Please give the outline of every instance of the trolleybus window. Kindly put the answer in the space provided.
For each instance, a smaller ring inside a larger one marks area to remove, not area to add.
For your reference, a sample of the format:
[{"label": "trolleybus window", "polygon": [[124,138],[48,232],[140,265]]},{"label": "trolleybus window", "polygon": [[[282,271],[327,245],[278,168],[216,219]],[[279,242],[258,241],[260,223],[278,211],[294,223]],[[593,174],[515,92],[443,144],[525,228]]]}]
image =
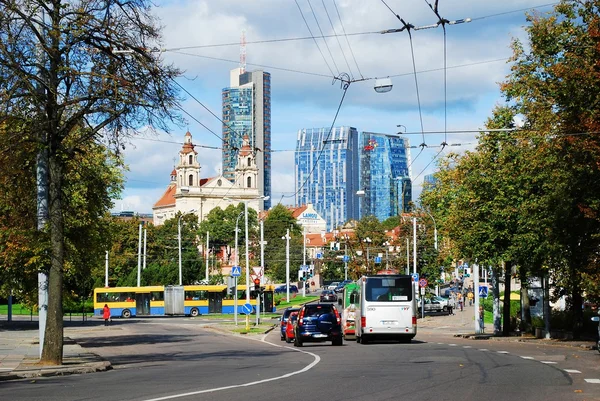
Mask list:
[{"label": "trolleybus window", "polygon": [[367,301],[405,302],[412,300],[412,295],[413,289],[410,277],[397,277],[393,278],[387,277],[369,277],[366,282],[366,286],[365,297]]}]

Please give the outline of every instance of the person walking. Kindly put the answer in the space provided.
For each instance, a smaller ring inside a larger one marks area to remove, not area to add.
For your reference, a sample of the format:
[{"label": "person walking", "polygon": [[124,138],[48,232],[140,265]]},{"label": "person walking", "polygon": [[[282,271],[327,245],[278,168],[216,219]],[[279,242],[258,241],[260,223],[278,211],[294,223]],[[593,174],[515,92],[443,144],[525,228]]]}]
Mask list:
[{"label": "person walking", "polygon": [[110,309],[108,305],[106,303],[103,308],[103,316],[105,324],[103,325],[108,326],[109,324],[109,320],[111,316],[110,313]]},{"label": "person walking", "polygon": [[461,312],[463,311],[463,297],[461,293],[460,292],[457,294],[457,298],[458,302]]},{"label": "person walking", "polygon": [[469,301],[469,306],[472,306],[474,298],[474,295],[472,291],[469,291],[467,295],[467,297]]},{"label": "person walking", "polygon": [[479,315],[480,327],[481,333],[484,333],[484,310],[483,306],[480,306],[479,309]]}]

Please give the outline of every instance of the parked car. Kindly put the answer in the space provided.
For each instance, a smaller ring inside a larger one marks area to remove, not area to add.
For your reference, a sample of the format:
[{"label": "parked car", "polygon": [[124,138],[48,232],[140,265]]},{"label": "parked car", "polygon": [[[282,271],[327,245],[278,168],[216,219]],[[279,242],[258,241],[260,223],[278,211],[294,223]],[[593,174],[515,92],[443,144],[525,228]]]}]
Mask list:
[{"label": "parked car", "polygon": [[291,313],[296,312],[298,312],[300,308],[286,308],[283,313],[280,319],[280,336],[282,341],[286,340],[285,339],[286,328],[288,319]]},{"label": "parked car", "polygon": [[297,321],[294,327],[294,346],[301,347],[306,342],[315,342],[332,341],[332,345],[341,347],[342,343],[341,318],[339,312],[333,304],[311,303],[303,305],[298,313]]},{"label": "parked car", "polygon": [[333,290],[341,283],[336,281],[337,282],[334,282],[330,283],[326,289],[331,290]]},{"label": "parked car", "polygon": [[320,298],[320,300],[321,302],[328,301],[332,302],[330,301],[336,302],[338,298],[334,291],[330,290],[323,290],[321,293]]},{"label": "parked car", "polygon": [[[274,292],[277,294],[283,293],[287,293],[286,287],[285,283],[284,285],[281,285],[275,288]],[[298,287],[295,285],[290,285],[289,293],[298,293]]]},{"label": "parked car", "polygon": [[291,343],[294,339],[294,326],[297,320],[298,313],[296,310],[295,312],[291,312],[290,316],[288,318],[285,331],[285,340],[287,343]]},{"label": "parked car", "polygon": [[354,282],[351,280],[344,280],[338,284],[334,290],[334,292],[339,293],[343,292],[345,286],[348,284]]},{"label": "parked car", "polygon": [[422,298],[422,303],[424,300],[424,312],[448,312],[448,300],[444,298],[436,296],[429,298]]}]

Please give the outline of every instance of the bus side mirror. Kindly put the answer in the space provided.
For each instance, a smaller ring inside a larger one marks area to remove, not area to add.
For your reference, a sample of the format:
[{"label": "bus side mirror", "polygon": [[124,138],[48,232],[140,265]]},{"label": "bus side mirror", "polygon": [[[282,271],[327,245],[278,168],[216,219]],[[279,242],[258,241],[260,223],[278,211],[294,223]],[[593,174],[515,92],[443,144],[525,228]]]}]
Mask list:
[{"label": "bus side mirror", "polygon": [[592,316],[591,321],[598,322],[600,321],[600,317],[596,316],[594,317],[593,318]]}]

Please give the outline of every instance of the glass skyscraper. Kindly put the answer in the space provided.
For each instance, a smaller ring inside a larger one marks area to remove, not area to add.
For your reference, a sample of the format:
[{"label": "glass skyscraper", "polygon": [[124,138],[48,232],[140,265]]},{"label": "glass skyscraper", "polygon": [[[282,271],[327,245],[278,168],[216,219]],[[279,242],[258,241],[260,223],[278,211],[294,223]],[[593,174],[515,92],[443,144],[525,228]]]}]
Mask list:
[{"label": "glass skyscraper", "polygon": [[[242,147],[242,136],[247,134],[250,140],[250,146],[256,151],[256,164],[258,168],[258,184],[259,194],[265,196],[271,196],[271,85],[270,74],[263,71],[241,72],[240,67],[230,71],[230,87],[222,89],[223,142],[222,153],[223,175],[230,180],[234,181],[238,150]],[[261,209],[270,209],[271,199],[261,201]]]},{"label": "glass skyscraper", "polygon": [[399,215],[409,210],[409,203],[412,198],[412,185],[410,167],[409,139],[400,136],[367,132],[362,132],[360,140],[360,189],[365,192],[361,207],[361,216],[372,215],[383,221],[390,217]]},{"label": "glass skyscraper", "polygon": [[358,131],[352,127],[336,127],[331,130],[327,128],[302,129],[298,131],[295,155],[295,163],[296,191],[295,202],[297,206],[311,203],[316,211],[326,220],[328,232],[336,229],[351,219],[359,219],[358,199],[356,193],[359,188],[359,174]]}]

